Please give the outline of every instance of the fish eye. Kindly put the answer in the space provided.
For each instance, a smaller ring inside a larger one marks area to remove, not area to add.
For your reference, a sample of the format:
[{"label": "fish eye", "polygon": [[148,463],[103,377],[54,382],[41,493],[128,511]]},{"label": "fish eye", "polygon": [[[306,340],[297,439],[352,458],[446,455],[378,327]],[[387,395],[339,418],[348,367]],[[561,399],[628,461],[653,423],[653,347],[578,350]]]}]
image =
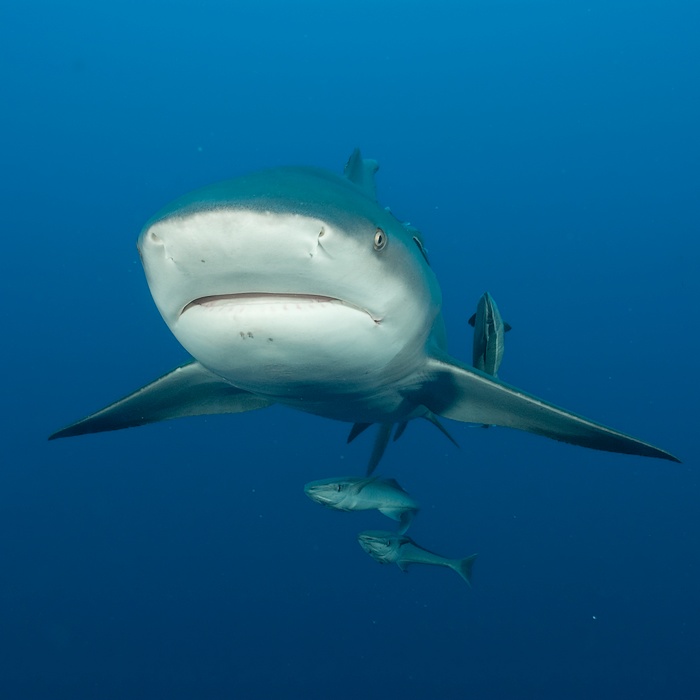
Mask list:
[{"label": "fish eye", "polygon": [[425,249],[422,242],[418,237],[414,236],[413,240],[416,244],[422,255],[427,264],[430,266],[430,263]]},{"label": "fish eye", "polygon": [[339,492],[343,490],[342,484],[336,484],[336,491]]},{"label": "fish eye", "polygon": [[383,250],[386,246],[388,239],[387,235],[381,228],[377,228],[374,238],[374,247],[375,251],[379,251]]}]

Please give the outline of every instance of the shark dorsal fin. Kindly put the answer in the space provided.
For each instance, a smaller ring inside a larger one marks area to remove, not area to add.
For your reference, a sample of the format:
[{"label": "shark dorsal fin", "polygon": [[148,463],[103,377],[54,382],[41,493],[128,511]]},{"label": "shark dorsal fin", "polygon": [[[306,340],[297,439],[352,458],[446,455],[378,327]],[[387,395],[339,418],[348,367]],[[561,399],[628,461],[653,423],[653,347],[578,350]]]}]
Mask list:
[{"label": "shark dorsal fin", "polygon": [[379,167],[377,161],[370,159],[363,159],[359,148],[355,148],[348,160],[344,168],[344,174],[346,178],[361,188],[367,195],[376,200],[376,186],[374,180],[374,176]]}]

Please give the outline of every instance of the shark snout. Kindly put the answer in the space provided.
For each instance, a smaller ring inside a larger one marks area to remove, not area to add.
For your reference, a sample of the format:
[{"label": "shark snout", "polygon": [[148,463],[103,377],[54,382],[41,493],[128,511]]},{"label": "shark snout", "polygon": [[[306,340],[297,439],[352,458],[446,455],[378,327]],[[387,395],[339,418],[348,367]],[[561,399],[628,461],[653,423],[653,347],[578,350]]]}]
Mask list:
[{"label": "shark snout", "polygon": [[142,259],[152,250],[164,248],[164,242],[160,235],[155,231],[153,227],[148,227],[142,231],[137,240],[137,248]]}]

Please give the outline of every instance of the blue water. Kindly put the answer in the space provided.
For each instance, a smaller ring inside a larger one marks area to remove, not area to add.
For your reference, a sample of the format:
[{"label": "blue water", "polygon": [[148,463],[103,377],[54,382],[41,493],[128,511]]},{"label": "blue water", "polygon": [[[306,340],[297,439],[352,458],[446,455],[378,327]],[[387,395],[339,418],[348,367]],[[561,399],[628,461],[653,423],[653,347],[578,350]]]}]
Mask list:
[{"label": "blue water", "polygon": [[[690,0],[346,2],[69,2],[6,3],[0,11],[2,173],[2,256],[3,455],[0,470],[0,696],[10,699],[157,698],[538,698],[696,698],[700,681],[698,389],[700,270],[699,4]],[[472,591],[447,569],[381,567],[356,545],[358,531],[388,524],[380,515],[335,513],[312,504],[301,491],[307,480],[363,472],[372,438],[344,444],[348,426],[276,407],[247,415],[192,419],[48,443],[47,434],[148,382],[187,359],[152,304],[134,243],[142,224],[167,201],[196,187],[270,165],[309,164],[340,171],[353,146],[380,161],[379,200],[423,231],[431,262],[442,284],[451,352],[466,361],[472,356],[469,317],[487,289],[512,327],[500,376],[508,382],[675,452],[684,464],[596,452],[505,429],[477,430],[451,423],[459,451],[427,423],[414,424],[387,453],[379,471],[396,478],[424,507],[410,530],[416,542],[452,557],[478,552]]]}]

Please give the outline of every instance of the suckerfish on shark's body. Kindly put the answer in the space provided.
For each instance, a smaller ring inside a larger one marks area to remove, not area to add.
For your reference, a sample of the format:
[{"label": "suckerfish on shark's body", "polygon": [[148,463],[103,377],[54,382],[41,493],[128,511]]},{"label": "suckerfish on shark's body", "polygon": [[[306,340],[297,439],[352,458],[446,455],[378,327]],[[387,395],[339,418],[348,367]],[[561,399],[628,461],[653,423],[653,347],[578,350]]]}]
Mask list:
[{"label": "suckerfish on shark's body", "polygon": [[363,550],[378,562],[384,564],[396,563],[403,572],[412,564],[422,564],[444,566],[452,569],[457,573],[471,586],[471,573],[476,554],[462,559],[449,559],[436,554],[419,546],[407,535],[394,533],[386,531],[364,531],[357,536],[359,543]]},{"label": "suckerfish on shark's body", "polygon": [[308,482],[304,488],[306,495],[312,500],[327,507],[342,511],[358,511],[375,509],[400,523],[399,532],[404,533],[419,509],[418,503],[403,489],[395,479],[375,477],[341,477]]},{"label": "suckerfish on shark's body", "polygon": [[[507,426],[590,448],[679,461],[666,451],[558,407],[503,382],[448,355],[440,290],[418,230],[405,225],[377,203],[374,179],[377,162],[363,159],[356,149],[341,176],[320,169],[297,167],[275,168],[209,186],[177,199],[147,222],[137,242],[152,298],[169,328],[193,359],[135,392],[51,435],[55,438],[119,429],[185,416],[247,412],[277,403],[324,417],[359,424],[398,425],[401,430],[411,419],[443,417],[463,422]],[[380,435],[384,446],[389,435],[385,429]]]},{"label": "suckerfish on shark's body", "polygon": [[474,329],[473,344],[473,367],[495,377],[502,362],[504,351],[505,333],[511,329],[510,324],[504,323],[494,299],[489,292],[485,292],[479,300],[476,311],[470,318],[468,322]]}]

